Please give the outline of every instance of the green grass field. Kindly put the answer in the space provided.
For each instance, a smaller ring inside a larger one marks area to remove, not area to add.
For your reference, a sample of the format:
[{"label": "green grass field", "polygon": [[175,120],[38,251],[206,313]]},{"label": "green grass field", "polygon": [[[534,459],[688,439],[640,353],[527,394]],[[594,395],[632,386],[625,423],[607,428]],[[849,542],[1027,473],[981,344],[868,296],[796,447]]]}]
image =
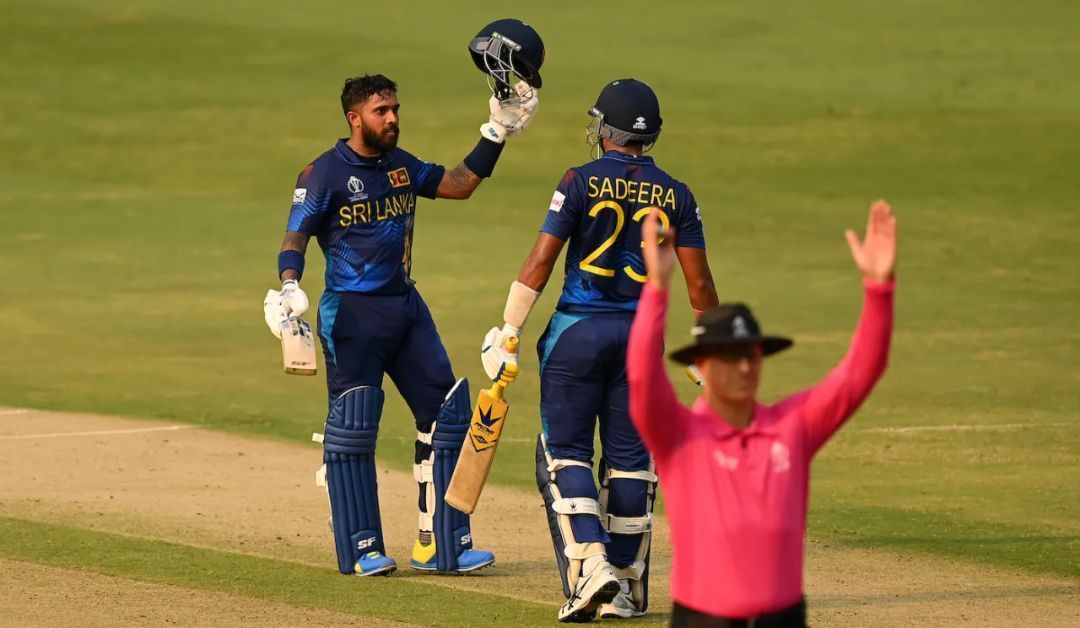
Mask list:
[{"label": "green grass field", "polygon": [[[809,534],[837,543],[943,555],[1080,579],[1080,369],[1078,365],[1080,164],[1080,5],[1063,0],[864,3],[853,1],[670,4],[624,2],[608,7],[561,1],[540,4],[517,13],[543,33],[548,49],[540,114],[528,131],[510,144],[494,175],[469,202],[420,202],[413,270],[460,376],[483,381],[477,350],[484,332],[499,321],[506,293],[542,221],[552,189],[566,168],[586,161],[585,113],[605,81],[630,75],[648,81],[660,95],[666,125],[653,156],[692,188],[701,205],[720,298],[747,300],[770,329],[795,335],[798,348],[768,363],[764,395],[768,400],[817,380],[841,356],[857,315],[860,290],[842,235],[845,227],[861,227],[870,200],[887,197],[901,220],[901,264],[894,354],[886,377],[858,418],[823,452],[816,466]],[[260,311],[262,296],[275,282],[275,261],[296,173],[345,131],[337,96],[345,76],[380,71],[399,81],[404,148],[429,160],[455,165],[472,145],[485,113],[486,87],[464,47],[481,25],[507,12],[503,4],[401,3],[218,3],[49,0],[0,4],[0,226],[4,274],[0,312],[10,331],[0,355],[0,405],[98,412],[176,420],[301,442],[322,425],[324,380],[285,377]],[[538,428],[535,343],[561,284],[555,278],[529,324],[523,376],[511,391],[514,406],[493,481],[526,487],[532,483],[532,440]],[[380,459],[400,469],[410,464],[414,428],[403,403],[391,393],[382,425]],[[55,563],[45,546],[3,542],[0,555]],[[679,343],[691,319],[679,291],[668,338]],[[99,569],[154,580],[152,570],[132,559]],[[321,255],[312,254],[304,285],[313,297],[321,288]],[[880,430],[953,425],[981,426],[976,429]],[[685,400],[694,393],[674,370]],[[436,616],[399,617],[427,623]]]}]

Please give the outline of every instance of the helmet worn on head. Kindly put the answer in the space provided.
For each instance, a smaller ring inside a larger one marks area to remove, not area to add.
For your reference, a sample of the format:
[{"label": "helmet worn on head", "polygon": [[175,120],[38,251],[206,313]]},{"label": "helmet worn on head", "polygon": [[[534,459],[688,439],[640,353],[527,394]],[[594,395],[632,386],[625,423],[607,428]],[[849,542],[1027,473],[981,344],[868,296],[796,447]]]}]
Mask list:
[{"label": "helmet worn on head", "polygon": [[614,81],[605,86],[594,105],[588,112],[594,119],[589,129],[589,144],[599,145],[600,139],[606,139],[620,146],[639,141],[648,148],[657,141],[662,125],[662,120],[658,98],[650,86],[643,82],[629,78]]},{"label": "helmet worn on head", "polygon": [[489,75],[494,81],[493,91],[507,95],[511,90],[515,75],[534,88],[539,88],[543,85],[539,72],[545,57],[545,49],[542,39],[534,28],[517,19],[501,19],[485,26],[469,43],[469,51],[474,63],[481,72]]}]

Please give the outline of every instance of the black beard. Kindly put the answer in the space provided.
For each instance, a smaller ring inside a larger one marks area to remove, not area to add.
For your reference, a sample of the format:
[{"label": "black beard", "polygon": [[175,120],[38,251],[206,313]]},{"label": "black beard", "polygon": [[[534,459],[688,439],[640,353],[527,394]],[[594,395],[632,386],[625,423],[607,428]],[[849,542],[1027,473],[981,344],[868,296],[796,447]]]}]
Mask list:
[{"label": "black beard", "polygon": [[375,149],[381,153],[385,153],[395,150],[400,131],[395,128],[398,132],[393,134],[379,135],[365,127],[362,130],[362,138],[365,145]]}]

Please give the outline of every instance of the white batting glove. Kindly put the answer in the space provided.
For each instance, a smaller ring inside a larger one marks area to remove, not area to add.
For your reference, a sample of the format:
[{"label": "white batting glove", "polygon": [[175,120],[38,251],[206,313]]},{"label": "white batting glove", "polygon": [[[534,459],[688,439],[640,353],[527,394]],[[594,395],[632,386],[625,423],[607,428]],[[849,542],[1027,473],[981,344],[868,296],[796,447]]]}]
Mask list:
[{"label": "white batting glove", "polygon": [[[494,327],[486,334],[482,344],[481,357],[485,372],[493,383],[503,379],[511,381],[516,377],[518,360],[516,345],[508,345],[508,340],[517,338],[521,330],[516,330],[509,325],[505,325],[502,329]],[[513,365],[513,368],[508,370],[508,365]]]},{"label": "white batting glove", "polygon": [[538,91],[523,81],[519,81],[514,87],[516,95],[503,102],[493,95],[489,100],[489,121],[481,126],[481,134],[485,137],[498,143],[503,143],[507,137],[512,137],[521,132],[531,121],[539,106]]},{"label": "white batting glove", "polygon": [[280,294],[286,315],[300,317],[309,309],[309,300],[305,292],[301,289],[297,280],[290,279],[283,282]]},{"label": "white batting glove", "polygon": [[266,323],[273,335],[279,339],[281,338],[281,322],[287,317],[281,304],[280,292],[276,290],[268,290],[264,299],[264,317]]},{"label": "white batting glove", "polygon": [[689,379],[695,383],[698,387],[703,387],[703,382],[701,374],[698,368],[694,365],[690,365],[686,367],[685,372]]},{"label": "white batting glove", "polygon": [[309,307],[309,301],[307,296],[301,288],[296,280],[288,280],[283,283],[281,291],[268,290],[264,300],[264,320],[276,338],[281,338],[281,322],[290,316],[302,316]]}]

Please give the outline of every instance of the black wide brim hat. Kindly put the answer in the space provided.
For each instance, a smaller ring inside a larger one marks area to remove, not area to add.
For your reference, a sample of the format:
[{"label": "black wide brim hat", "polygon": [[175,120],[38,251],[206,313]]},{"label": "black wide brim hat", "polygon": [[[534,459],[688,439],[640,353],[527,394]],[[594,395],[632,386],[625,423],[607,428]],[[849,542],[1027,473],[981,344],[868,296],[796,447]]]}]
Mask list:
[{"label": "black wide brim hat", "polygon": [[695,357],[734,345],[761,344],[763,355],[768,356],[784,350],[792,346],[795,341],[786,337],[762,334],[758,322],[747,305],[740,303],[722,304],[703,312],[697,323],[690,331],[695,340],[690,344],[676,350],[668,355],[672,360],[682,364],[692,364]]}]

